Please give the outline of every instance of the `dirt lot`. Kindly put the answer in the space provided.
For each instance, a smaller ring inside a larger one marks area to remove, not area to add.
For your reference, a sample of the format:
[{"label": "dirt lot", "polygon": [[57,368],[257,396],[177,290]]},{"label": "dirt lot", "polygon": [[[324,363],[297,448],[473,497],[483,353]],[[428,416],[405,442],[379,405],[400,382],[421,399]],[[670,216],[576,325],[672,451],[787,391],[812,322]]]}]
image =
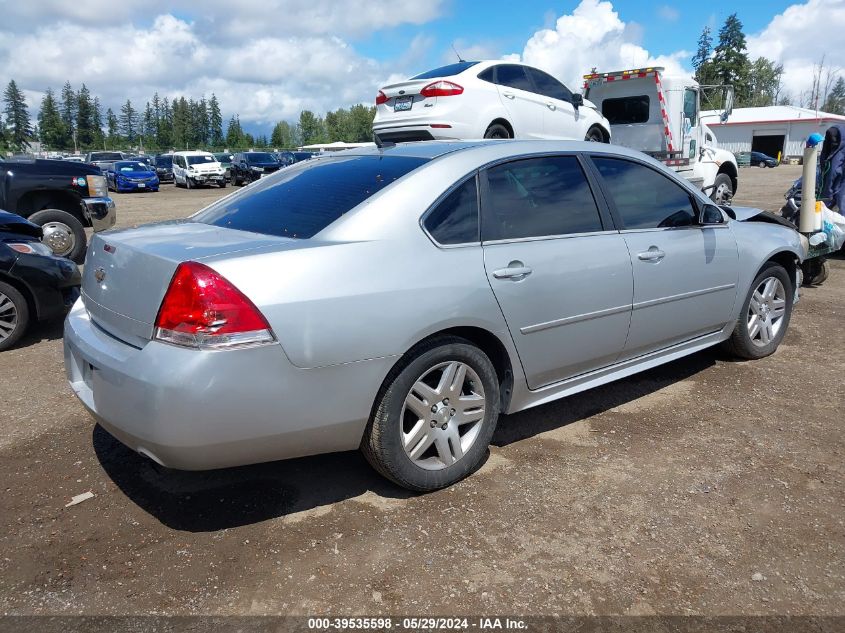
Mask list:
[{"label": "dirt lot", "polygon": [[[64,382],[60,324],[41,328],[16,349],[0,355],[0,493],[0,614],[266,614],[487,614],[844,614],[845,598],[845,440],[842,432],[845,294],[845,261],[836,260],[828,283],[805,291],[779,353],[756,363],[735,362],[712,350],[566,400],[501,419],[487,462],[477,474],[446,491],[413,496],[379,479],[356,452],[207,473],[182,473],[157,470],[96,427]],[[159,194],[117,195],[120,226],[186,215],[232,189],[188,191],[165,185]],[[799,168],[744,169],[737,203],[776,208]],[[72,496],[91,490],[95,498],[65,509]]]}]

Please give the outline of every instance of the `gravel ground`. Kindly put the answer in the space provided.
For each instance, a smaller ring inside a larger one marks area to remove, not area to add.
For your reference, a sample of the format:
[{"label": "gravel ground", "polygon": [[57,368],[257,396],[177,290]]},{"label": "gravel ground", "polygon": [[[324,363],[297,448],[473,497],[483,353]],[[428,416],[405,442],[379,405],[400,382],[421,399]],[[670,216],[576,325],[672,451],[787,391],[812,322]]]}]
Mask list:
[{"label": "gravel ground", "polygon": [[[16,349],[0,354],[0,491],[0,614],[486,614],[845,614],[845,441],[842,434],[845,292],[845,261],[838,259],[823,287],[805,289],[779,353],[757,362],[735,362],[716,351],[705,352],[559,402],[502,418],[484,467],[466,481],[437,493],[413,496],[379,478],[355,452],[204,473],[182,473],[156,469],[97,428],[64,383],[60,323],[37,329]],[[232,189],[188,191],[165,185],[160,193],[117,195],[120,226],[186,215]],[[737,203],[776,209],[799,168],[743,169]],[[88,491],[96,496],[66,509],[72,496]]]}]

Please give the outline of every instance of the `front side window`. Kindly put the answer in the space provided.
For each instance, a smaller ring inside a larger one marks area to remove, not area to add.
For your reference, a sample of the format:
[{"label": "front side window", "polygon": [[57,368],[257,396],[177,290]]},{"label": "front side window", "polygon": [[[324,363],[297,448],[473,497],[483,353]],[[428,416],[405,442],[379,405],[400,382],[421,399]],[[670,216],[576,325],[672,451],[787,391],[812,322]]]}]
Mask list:
[{"label": "front side window", "polygon": [[667,176],[645,165],[622,159],[593,156],[592,159],[603,179],[605,189],[609,192],[623,223],[625,229],[667,228],[689,226],[694,223],[696,213],[689,192],[679,184],[674,182]]},{"label": "front side window", "polygon": [[222,227],[282,237],[305,239],[311,238],[350,210],[428,161],[423,158],[396,156],[350,156],[306,161],[276,172],[270,176],[231,196],[223,199],[191,217],[195,221]]},{"label": "front side window", "polygon": [[424,222],[426,229],[437,242],[444,245],[470,243],[479,241],[478,197],[476,179],[472,177],[459,186],[444,199],[429,213]]},{"label": "front side window", "polygon": [[482,201],[482,239],[486,241],[572,234],[601,231],[602,227],[598,209],[585,175],[576,156],[554,156],[521,160],[494,166],[486,171],[488,189]]},{"label": "front side window", "polygon": [[646,95],[637,95],[624,97],[603,99],[601,107],[603,116],[612,124],[635,124],[648,122],[650,117],[650,98]]},{"label": "front side window", "polygon": [[525,68],[532,79],[536,88],[536,92],[547,97],[562,101],[571,102],[572,98],[571,92],[566,86],[550,75],[544,72],[534,68]]},{"label": "front side window", "polygon": [[496,67],[496,83],[500,85],[517,89],[533,92],[534,88],[525,72],[525,68],[521,65],[505,64]]}]

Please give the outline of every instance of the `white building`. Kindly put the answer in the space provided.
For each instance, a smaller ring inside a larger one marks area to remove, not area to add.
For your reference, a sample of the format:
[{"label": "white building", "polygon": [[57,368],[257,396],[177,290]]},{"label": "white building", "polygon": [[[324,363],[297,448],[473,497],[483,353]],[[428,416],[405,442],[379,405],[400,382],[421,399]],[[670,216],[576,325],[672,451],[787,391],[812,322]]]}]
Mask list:
[{"label": "white building", "polygon": [[823,134],[832,123],[845,123],[845,116],[837,115],[794,106],[766,106],[768,107],[735,108],[726,123],[719,123],[717,111],[702,111],[702,118],[715,134],[719,147],[735,153],[754,151],[762,152],[773,157],[802,156],[804,144],[809,135],[815,132]]}]

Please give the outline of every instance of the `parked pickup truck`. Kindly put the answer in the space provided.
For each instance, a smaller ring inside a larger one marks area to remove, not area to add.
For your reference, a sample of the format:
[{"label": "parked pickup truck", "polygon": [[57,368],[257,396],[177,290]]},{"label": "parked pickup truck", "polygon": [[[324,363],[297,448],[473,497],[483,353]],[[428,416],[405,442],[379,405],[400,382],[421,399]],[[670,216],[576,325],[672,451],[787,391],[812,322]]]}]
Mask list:
[{"label": "parked pickup truck", "polygon": [[85,227],[92,227],[95,232],[113,227],[116,217],[114,201],[108,196],[106,180],[97,166],[54,160],[16,159],[8,161],[0,159],[0,209],[15,213],[42,227],[43,235],[42,241],[49,246],[56,255],[67,257],[81,264],[86,254],[86,238]]}]

